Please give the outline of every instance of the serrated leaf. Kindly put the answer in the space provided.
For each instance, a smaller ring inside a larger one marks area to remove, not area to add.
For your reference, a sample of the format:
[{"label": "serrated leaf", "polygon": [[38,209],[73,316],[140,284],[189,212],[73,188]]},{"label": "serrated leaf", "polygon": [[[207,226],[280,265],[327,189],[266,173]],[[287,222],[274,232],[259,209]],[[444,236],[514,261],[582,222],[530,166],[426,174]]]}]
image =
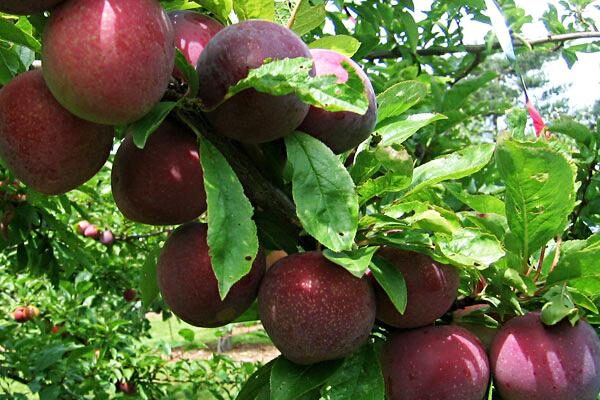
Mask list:
[{"label": "serrated leaf", "polygon": [[218,16],[223,21],[228,21],[229,16],[233,9],[233,0],[195,0],[195,2],[199,4],[211,12]]},{"label": "serrated leaf", "polygon": [[496,152],[496,166],[506,186],[505,198],[507,219],[510,230],[505,239],[507,249],[519,257],[523,265],[527,264],[527,259],[534,251],[538,250],[556,235],[562,233],[567,223],[567,218],[573,209],[575,202],[574,173],[568,161],[544,142],[521,142],[507,139],[499,141]]},{"label": "serrated leaf", "polygon": [[323,384],[342,364],[342,360],[328,361],[306,366],[297,365],[280,356],[274,363],[271,372],[270,380],[271,384],[271,400],[295,400],[317,388]]},{"label": "serrated leaf", "polygon": [[149,307],[156,298],[158,297],[159,291],[157,276],[157,259],[161,249],[157,247],[151,252],[147,256],[142,267],[139,280],[140,294],[144,307]]},{"label": "serrated leaf", "polygon": [[233,2],[234,10],[240,21],[252,19],[260,19],[269,21],[273,21],[275,16],[275,6],[273,0],[237,0]]},{"label": "serrated leaf", "polygon": [[248,76],[230,88],[223,101],[246,89],[252,88],[260,92],[281,96],[293,93],[305,103],[330,111],[350,111],[362,115],[367,111],[368,101],[362,81],[350,64],[346,63],[342,64],[348,73],[348,80],[344,83],[337,83],[336,75],[328,75],[313,77],[309,76],[314,62],[310,59],[302,58],[295,58],[291,59],[275,60],[262,65],[258,68],[250,70]]},{"label": "serrated leaf", "polygon": [[488,164],[494,152],[495,145],[491,144],[481,144],[479,145],[469,146],[461,150],[435,159],[425,164],[421,165],[414,170],[412,182],[406,194],[411,194],[430,186],[451,179],[459,179],[471,175],[480,170]]},{"label": "serrated leaf", "polygon": [[30,34],[21,29],[11,21],[4,18],[0,18],[0,39],[27,47],[37,52],[41,52],[41,43]]},{"label": "serrated leaf", "polygon": [[258,242],[256,225],[252,219],[253,207],[245,195],[243,188],[237,176],[223,155],[209,142],[201,137],[200,144],[201,160],[203,171],[208,210],[208,241],[211,263],[217,279],[221,298],[225,298],[231,287],[249,272],[258,252]]},{"label": "serrated leaf", "polygon": [[350,250],[354,242],[358,223],[358,200],[351,177],[340,161],[326,145],[311,136],[297,132],[285,138],[288,160],[292,169],[292,186],[293,198],[297,208],[297,214],[305,230],[325,246],[334,251]]},{"label": "serrated leaf", "polygon": [[139,120],[128,126],[127,131],[133,135],[133,141],[137,148],[143,149],[150,135],[156,131],[156,130],[162,123],[173,109],[177,106],[177,102],[162,102],[155,105],[152,110]]},{"label": "serrated leaf", "polygon": [[384,290],[400,314],[403,314],[406,309],[407,301],[407,289],[405,280],[400,270],[383,258],[378,256],[375,256],[370,266],[370,269],[374,277]]},{"label": "serrated leaf", "polygon": [[292,20],[288,21],[287,24],[294,32],[300,36],[306,34],[325,23],[326,15],[325,4],[311,5],[309,0],[299,0],[295,14],[291,16]]},{"label": "serrated leaf", "polygon": [[408,116],[407,119],[394,122],[383,126],[377,129],[375,133],[381,137],[380,145],[385,146],[395,144],[401,144],[425,126],[427,126],[436,121],[447,119],[445,115],[426,113],[424,114],[416,114]]},{"label": "serrated leaf", "polygon": [[324,256],[331,261],[341,266],[358,278],[362,278],[368,268],[375,253],[378,249],[378,247],[364,247],[353,250],[341,252],[334,252],[328,249],[323,250]]},{"label": "serrated leaf", "polygon": [[578,315],[578,310],[573,301],[566,287],[554,287],[543,296],[548,301],[542,306],[541,318],[542,322],[547,325],[554,325],[556,324],[565,318],[569,317],[570,320]]},{"label": "serrated leaf", "polygon": [[427,85],[416,81],[405,81],[397,84],[389,88],[377,97],[378,106],[378,113],[377,130],[381,127],[386,119],[393,118],[401,115],[418,103],[425,99],[428,93],[428,89]]},{"label": "serrated leaf", "polygon": [[447,258],[457,264],[467,266],[486,267],[499,260],[506,254],[501,244],[494,235],[487,234],[475,229],[464,228],[453,232],[451,235],[436,235],[436,242],[442,254]]},{"label": "serrated leaf", "polygon": [[325,383],[321,391],[322,399],[327,400],[345,400],[349,399],[372,400],[382,400],[385,396],[385,385],[379,361],[372,345],[367,344],[345,359],[342,365]]},{"label": "serrated leaf", "polygon": [[355,38],[351,36],[347,35],[335,35],[333,36],[325,36],[318,39],[314,41],[309,44],[309,48],[316,49],[325,49],[335,51],[348,57],[352,57],[356,53],[360,47],[361,43]]},{"label": "serrated leaf", "polygon": [[592,131],[586,126],[577,122],[572,119],[565,117],[554,121],[548,127],[551,132],[556,133],[560,133],[571,137],[580,143],[586,144],[590,143],[594,135]]}]

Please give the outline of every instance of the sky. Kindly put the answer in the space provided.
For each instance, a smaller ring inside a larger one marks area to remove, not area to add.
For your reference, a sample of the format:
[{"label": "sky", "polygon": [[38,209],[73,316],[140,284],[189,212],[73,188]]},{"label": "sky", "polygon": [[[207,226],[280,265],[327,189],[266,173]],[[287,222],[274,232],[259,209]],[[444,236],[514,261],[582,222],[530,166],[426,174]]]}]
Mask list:
[{"label": "sky", "polygon": [[[575,109],[593,105],[596,100],[600,99],[600,53],[594,53],[588,54],[578,53],[579,60],[571,70],[562,58],[548,63],[544,66],[547,76],[557,85],[565,84],[570,85],[565,94],[569,99],[570,106]],[[560,8],[558,0],[515,0],[516,4],[532,16],[534,22],[523,26],[523,36],[529,39],[543,38],[547,35],[547,31],[540,19],[550,3]],[[463,20],[463,29],[466,44],[477,44],[484,43],[485,36],[491,29],[489,25],[470,20]],[[415,2],[417,17],[419,17],[419,11],[430,9],[432,0],[420,0]],[[593,12],[592,17],[600,22],[600,10],[590,7]],[[600,6],[600,0],[593,3]]]}]

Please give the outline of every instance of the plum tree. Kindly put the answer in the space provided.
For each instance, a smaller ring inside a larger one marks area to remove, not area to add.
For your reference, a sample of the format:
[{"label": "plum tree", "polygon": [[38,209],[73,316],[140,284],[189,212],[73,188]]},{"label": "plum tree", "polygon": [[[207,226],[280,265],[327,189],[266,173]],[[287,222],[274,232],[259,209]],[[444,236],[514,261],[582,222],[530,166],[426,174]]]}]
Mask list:
[{"label": "plum tree", "polygon": [[369,104],[366,114],[362,115],[347,111],[331,112],[312,106],[298,129],[315,137],[323,142],[338,154],[353,148],[368,138],[374,129],[377,117],[377,105],[374,90],[368,77],[359,65],[348,57],[334,51],[321,49],[312,49],[311,53],[314,59],[316,76],[329,75],[336,75],[338,83],[345,83],[348,79],[348,73],[342,63],[348,63],[360,77],[363,83],[364,91],[367,96]]},{"label": "plum tree", "polygon": [[509,320],[500,330],[492,343],[490,358],[495,386],[504,400],[595,400],[600,392],[600,339],[591,326],[581,319],[574,327],[566,319],[553,326],[544,325],[540,317],[540,313],[534,312]]},{"label": "plum tree", "polygon": [[[169,17],[173,25],[175,37],[175,45],[182,52],[189,64],[196,66],[200,55],[208,43],[224,26],[219,22],[207,16],[191,11],[178,11],[169,13]],[[176,70],[176,76],[178,75]]]},{"label": "plum tree", "polygon": [[290,255],[280,260],[268,270],[260,289],[258,298],[260,319],[273,342],[285,357],[298,364],[308,364],[345,357],[367,341],[375,319],[375,299],[373,290],[367,279],[356,278],[344,269],[328,260],[319,251]]},{"label": "plum tree", "polygon": [[258,143],[270,141],[287,135],[299,126],[306,115],[309,107],[298,99],[296,95],[275,96],[248,89],[222,102],[229,88],[248,75],[249,69],[260,67],[266,59],[274,60],[299,57],[311,58],[310,51],[297,35],[290,30],[277,24],[259,20],[249,20],[228,27],[216,34],[203,51],[198,61],[197,68],[200,84],[199,96],[206,108],[215,108],[206,114],[213,127],[222,135],[247,143]]},{"label": "plum tree", "polygon": [[64,0],[2,0],[0,7],[0,12],[17,15],[26,15],[39,13],[43,11],[49,10]]},{"label": "plum tree", "polygon": [[389,400],[482,400],[487,390],[490,374],[488,358],[479,340],[466,329],[455,326],[431,326],[394,334],[389,338],[382,351],[382,367]]},{"label": "plum tree", "polygon": [[377,318],[386,324],[398,328],[413,328],[427,325],[432,323],[449,309],[455,299],[460,281],[458,271],[452,266],[440,264],[423,254],[405,251],[397,248],[388,246],[379,250],[377,254],[393,265],[403,274],[407,289],[407,305],[404,314],[399,313],[381,286],[373,279],[377,303]]},{"label": "plum tree", "polygon": [[95,175],[107,160],[113,143],[114,132],[111,127],[95,124],[76,117],[63,108],[54,98],[48,89],[39,70],[20,74],[0,90],[0,157],[16,177],[38,192],[51,195],[64,193],[77,187]]},{"label": "plum tree", "polygon": [[230,290],[225,299],[221,300],[218,289],[218,283],[212,268],[207,241],[207,225],[193,222],[179,227],[170,235],[160,253],[157,269],[159,288],[164,300],[175,314],[183,320],[193,325],[203,327],[213,327],[222,326],[232,321],[242,314],[252,303],[256,298],[259,286],[265,272],[265,257],[262,249],[258,254],[249,273],[234,285]]},{"label": "plum tree", "polygon": [[116,154],[113,165],[111,181],[114,200],[121,212],[129,219],[137,222],[154,225],[171,225],[185,223],[201,215],[206,209],[206,195],[204,189],[203,176],[195,135],[174,121],[167,120],[150,136],[144,148],[140,149],[134,144],[132,136],[128,135],[123,141]]},{"label": "plum tree", "polygon": [[93,122],[111,125],[127,124],[141,118],[160,100],[166,89],[173,70],[175,50],[173,28],[165,12],[157,0],[69,0],[55,9],[47,23],[43,35],[42,59],[44,67],[44,76],[51,91],[62,105],[75,115]]}]

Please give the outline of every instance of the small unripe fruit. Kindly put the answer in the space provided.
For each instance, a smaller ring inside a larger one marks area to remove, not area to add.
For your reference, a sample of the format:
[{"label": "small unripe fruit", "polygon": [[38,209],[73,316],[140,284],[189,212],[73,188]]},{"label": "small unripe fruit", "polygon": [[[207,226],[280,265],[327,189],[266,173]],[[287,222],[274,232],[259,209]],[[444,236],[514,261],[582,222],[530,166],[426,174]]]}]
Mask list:
[{"label": "small unripe fruit", "polygon": [[126,289],[123,294],[123,298],[128,302],[132,302],[137,299],[137,292],[135,289],[131,288],[127,289]]},{"label": "small unripe fruit", "polygon": [[18,308],[14,310],[13,315],[14,320],[19,323],[23,323],[28,321],[29,319],[28,314],[25,307],[18,307]]},{"label": "small unripe fruit", "polygon": [[51,333],[54,334],[58,334],[60,332],[61,328],[61,326],[57,325],[53,325],[51,329]]},{"label": "small unripe fruit", "polygon": [[128,382],[118,382],[117,385],[117,390],[127,395],[132,395],[136,393],[136,388],[134,383]]},{"label": "small unripe fruit", "polygon": [[78,233],[82,235],[83,235],[87,227],[88,227],[91,225],[88,221],[84,220],[79,222],[78,221],[76,228]]},{"label": "small unripe fruit", "polygon": [[103,244],[107,246],[113,245],[114,241],[114,236],[111,230],[106,230],[100,233],[99,241]]},{"label": "small unripe fruit", "polygon": [[95,225],[92,224],[85,228],[84,232],[84,236],[87,237],[97,239],[100,233],[96,225]]}]

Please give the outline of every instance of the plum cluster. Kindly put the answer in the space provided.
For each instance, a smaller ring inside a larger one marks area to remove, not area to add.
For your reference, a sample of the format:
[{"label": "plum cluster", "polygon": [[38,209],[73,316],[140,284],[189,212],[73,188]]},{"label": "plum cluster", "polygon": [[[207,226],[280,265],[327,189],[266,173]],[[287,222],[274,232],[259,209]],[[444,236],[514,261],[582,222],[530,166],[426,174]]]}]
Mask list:
[{"label": "plum cluster", "polygon": [[[296,363],[309,364],[346,357],[368,341],[376,321],[390,333],[381,357],[388,399],[483,400],[491,375],[504,400],[593,400],[600,391],[600,340],[587,322],[546,327],[536,312],[509,320],[495,335],[488,355],[478,336],[458,325],[433,325],[452,308],[460,281],[458,271],[425,255],[384,246],[376,254],[402,273],[407,286],[407,308],[400,314],[378,281],[370,273],[359,279],[317,251],[285,255],[267,270],[265,250],[260,250],[249,272],[221,300],[208,249],[206,225],[193,221],[206,211],[206,195],[196,135],[175,118],[169,117],[152,133],[143,149],[137,148],[130,133],[125,137],[115,155],[111,178],[113,197],[120,211],[130,220],[151,225],[180,225],[167,239],[158,258],[157,273],[161,295],[176,315],[194,326],[217,327],[234,321],[257,299],[260,319],[271,339],[284,356]],[[329,50],[309,49],[294,32],[268,21],[250,20],[226,27],[212,18],[192,12],[165,13],[157,0],[2,0],[0,11],[23,15],[51,10],[43,35],[42,69],[23,73],[0,90],[0,157],[15,176],[34,190],[49,195],[66,193],[93,177],[108,159],[114,140],[114,126],[125,126],[142,118],[161,100],[171,79],[185,79],[174,64],[176,47],[195,66],[200,84],[198,96],[212,130],[230,139],[252,145],[278,140],[298,129],[319,139],[337,154],[354,148],[371,134],[377,120],[375,95],[369,79],[359,66],[347,57]],[[369,105],[364,116],[349,112],[329,112],[303,103],[296,95],[275,96],[249,89],[230,97],[228,89],[266,61],[299,57],[314,60],[313,75],[335,75],[340,84],[348,80],[347,64],[361,77]],[[115,237],[84,221],[76,226],[80,233],[109,245]],[[14,310],[14,319],[22,322],[36,313],[28,308]],[[133,288],[122,294],[128,302],[138,297]],[[136,391],[133,386],[121,386],[121,392]]]}]

